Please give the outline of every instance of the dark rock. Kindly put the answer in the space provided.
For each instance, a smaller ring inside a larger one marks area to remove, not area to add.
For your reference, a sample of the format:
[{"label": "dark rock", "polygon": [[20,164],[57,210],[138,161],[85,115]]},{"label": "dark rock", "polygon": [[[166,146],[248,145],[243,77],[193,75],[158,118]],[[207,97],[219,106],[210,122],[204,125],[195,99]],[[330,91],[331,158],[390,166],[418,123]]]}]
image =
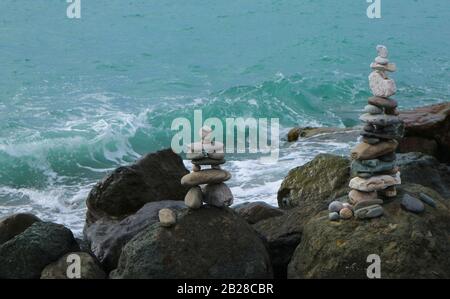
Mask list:
[{"label": "dark rock", "polygon": [[79,247],[70,230],[61,225],[47,222],[36,222],[28,228],[22,233],[9,240],[0,246],[0,278],[13,279],[28,279],[39,278],[44,267],[55,261],[68,252],[79,251]]},{"label": "dark rock", "polygon": [[350,161],[345,158],[333,155],[325,154],[320,154],[308,163],[302,166],[292,169],[282,183],[278,193],[278,203],[280,208],[291,208],[297,206],[301,206],[310,201],[318,202],[336,198],[349,192],[348,184],[350,171]]},{"label": "dark rock", "polygon": [[431,197],[426,194],[422,193],[420,193],[420,200],[421,200],[425,203],[434,208],[436,208],[436,203]]},{"label": "dark rock", "polygon": [[254,224],[258,222],[269,218],[274,217],[280,216],[284,214],[283,210],[272,206],[264,202],[248,202],[234,207],[234,210],[250,224]]},{"label": "dark rock", "polygon": [[368,103],[375,106],[382,108],[389,109],[395,109],[397,106],[398,105],[396,100],[387,98],[377,97],[371,97],[368,99]]},{"label": "dark rock", "polygon": [[220,279],[244,279],[248,278],[257,279],[267,279],[273,276],[268,254],[263,243],[251,227],[231,209],[204,206],[197,210],[185,210],[178,218],[177,224],[172,228],[162,228],[157,224],[153,224],[136,236],[124,247],[119,262],[118,268],[109,274],[111,278],[160,278],[183,279],[197,278]]},{"label": "dark rock", "polygon": [[189,188],[181,186],[180,181],[183,176],[189,173],[185,167],[181,158],[170,149],[155,152],[147,155],[130,166],[119,167],[95,186],[91,191],[86,202],[88,209],[86,223],[87,227],[102,217],[108,217],[114,219],[120,219],[134,213],[142,207],[145,203],[164,200],[183,200]]},{"label": "dark rock", "polygon": [[117,265],[122,249],[128,241],[144,229],[150,225],[159,222],[158,211],[164,208],[169,208],[175,210],[180,210],[186,208],[183,202],[175,201],[159,201],[145,204],[138,212],[120,221],[115,221],[107,219],[101,219],[84,230],[86,240],[90,242],[92,251],[102,264],[108,271],[115,269]]},{"label": "dark rock", "polygon": [[376,159],[372,159],[370,160],[353,160],[351,164],[351,168],[352,172],[357,173],[368,173],[373,175],[394,169],[395,165],[395,161],[389,162],[384,162],[380,160]]},{"label": "dark rock", "polygon": [[[433,139],[437,144],[437,152],[436,157],[441,161],[446,162],[450,162],[450,102],[446,102],[439,104],[418,108],[408,111],[404,111],[400,112],[399,116],[404,123],[405,133],[405,137],[420,137],[426,139]],[[418,144],[420,148],[412,149],[411,147],[407,150],[414,151],[419,151],[423,150],[422,144]],[[404,142],[410,142],[407,138]],[[404,146],[400,143],[400,149]]]},{"label": "dark rock", "polygon": [[[85,252],[72,252],[74,253],[69,253],[60,258],[59,260],[45,267],[41,274],[41,279],[106,279],[107,277],[106,273],[102,269],[97,261],[92,256]],[[79,277],[68,277],[67,272],[71,273],[69,267],[74,264],[75,261],[80,263],[80,270]]]},{"label": "dark rock", "polygon": [[399,146],[396,151],[400,153],[419,152],[433,156],[438,156],[438,146],[437,142],[433,139],[426,138],[420,137],[405,137],[399,142]]},{"label": "dark rock", "polygon": [[409,195],[410,194],[405,194],[402,199],[401,204],[403,208],[411,212],[416,213],[422,213],[425,209],[424,204],[418,199]]},{"label": "dark rock", "polygon": [[[324,210],[304,225],[301,243],[296,249],[289,264],[288,273],[288,278],[357,278],[362,279],[367,278],[366,272],[369,265],[366,261],[369,254],[376,254],[380,256],[382,262],[381,269],[381,278],[450,278],[450,212],[448,203],[435,191],[419,185],[407,184],[398,188],[399,196],[395,199],[383,205],[384,211],[383,217],[367,220],[352,220],[336,222],[325,221],[328,211]],[[426,193],[436,201],[439,209],[431,209],[419,216],[415,214],[402,212],[400,208],[401,197],[407,192],[415,196],[421,193]]]},{"label": "dark rock", "polygon": [[2,218],[0,221],[0,245],[11,239],[24,231],[34,223],[42,220],[32,214],[20,213],[16,214]]},{"label": "dark rock", "polygon": [[405,154],[398,154],[396,163],[400,168],[402,181],[405,182],[421,184],[439,192],[444,198],[450,199],[450,166],[439,162],[436,158],[420,153],[409,153]]}]

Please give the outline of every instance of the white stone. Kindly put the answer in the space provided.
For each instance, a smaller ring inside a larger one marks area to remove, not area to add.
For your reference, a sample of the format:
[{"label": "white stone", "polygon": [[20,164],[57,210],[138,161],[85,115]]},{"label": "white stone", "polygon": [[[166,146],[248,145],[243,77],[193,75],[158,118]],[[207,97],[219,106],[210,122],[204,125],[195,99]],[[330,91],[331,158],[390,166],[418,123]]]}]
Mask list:
[{"label": "white stone", "polygon": [[389,60],[385,58],[383,58],[379,56],[378,55],[375,59],[375,61],[377,64],[386,65],[389,63]]},{"label": "white stone", "polygon": [[192,187],[187,193],[184,201],[186,205],[187,206],[192,209],[197,209],[201,207],[202,205],[203,199],[203,195],[202,191],[200,187],[196,186],[197,187]]},{"label": "white stone", "polygon": [[383,74],[377,71],[373,71],[369,76],[369,85],[371,89],[374,96],[382,97],[387,98],[395,94],[397,90],[396,86],[395,81],[392,80],[384,77]]},{"label": "white stone", "polygon": [[371,63],[370,66],[373,70],[382,71],[395,72],[397,69],[396,64],[392,63],[389,63],[385,65],[380,64],[376,63]]},{"label": "white stone", "polygon": [[166,208],[162,209],[161,209],[158,214],[160,223],[161,226],[165,227],[169,227],[174,225],[175,223],[176,225],[176,215],[174,211],[170,209]]},{"label": "white stone", "polygon": [[383,58],[387,58],[388,56],[388,50],[386,46],[382,45],[377,45],[376,49],[378,54],[378,56],[382,57]]}]

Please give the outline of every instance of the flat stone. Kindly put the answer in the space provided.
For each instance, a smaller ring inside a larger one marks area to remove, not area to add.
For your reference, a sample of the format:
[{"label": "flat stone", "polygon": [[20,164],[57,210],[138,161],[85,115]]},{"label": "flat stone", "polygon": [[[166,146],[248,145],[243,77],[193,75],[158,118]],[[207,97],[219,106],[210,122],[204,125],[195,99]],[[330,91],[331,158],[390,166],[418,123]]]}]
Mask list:
[{"label": "flat stone", "polygon": [[379,71],[383,71],[394,72],[397,70],[396,64],[392,63],[389,63],[385,65],[374,62],[375,63],[371,63],[370,66],[373,70]]},{"label": "flat stone", "polygon": [[192,172],[182,177],[181,182],[182,185],[191,187],[200,185],[205,184],[218,184],[228,180],[231,178],[231,174],[225,170],[217,169],[207,169],[196,172]]},{"label": "flat stone", "polygon": [[202,158],[204,159],[195,160],[191,160],[192,164],[197,165],[220,165],[225,163],[225,160],[219,160],[207,158]]},{"label": "flat stone", "polygon": [[387,47],[383,45],[377,45],[376,48],[378,56],[382,58],[387,58],[388,56],[388,52],[389,54]]},{"label": "flat stone", "polygon": [[368,99],[368,103],[375,106],[386,109],[393,109],[397,107],[398,105],[397,101],[396,100],[383,97],[379,97],[375,96],[376,97],[371,97]]},{"label": "flat stone", "polygon": [[361,219],[369,219],[379,217],[383,215],[384,211],[383,207],[379,205],[374,205],[366,207],[365,207],[358,210],[355,213],[356,218]]},{"label": "flat stone", "polygon": [[376,138],[386,140],[390,140],[399,138],[400,136],[396,134],[379,133],[362,131],[361,130],[360,135],[366,138],[372,138],[370,139]]},{"label": "flat stone", "polygon": [[204,187],[204,202],[210,205],[218,207],[227,207],[233,204],[234,199],[231,191],[227,185],[223,183],[218,184],[209,184]]},{"label": "flat stone", "polygon": [[357,190],[351,190],[348,195],[351,202],[356,205],[356,204],[360,202],[365,201],[373,200],[377,198],[377,192],[374,191],[370,192],[364,192]]},{"label": "flat stone", "polygon": [[384,114],[390,115],[394,115],[398,116],[399,114],[399,110],[398,112],[397,108],[386,108],[384,112],[386,113]]},{"label": "flat stone", "polygon": [[158,213],[160,224],[161,226],[166,227],[170,227],[176,224],[176,215],[174,211],[170,209],[166,208],[162,209],[158,212]]},{"label": "flat stone", "polygon": [[192,209],[197,209],[201,207],[202,205],[203,199],[203,195],[202,191],[200,187],[196,186],[191,188],[186,195],[184,201],[186,205],[187,206]]},{"label": "flat stone", "polygon": [[405,194],[402,199],[401,204],[403,208],[411,212],[416,213],[421,213],[423,212],[425,208],[423,202],[418,199],[408,194]]},{"label": "flat stone", "polygon": [[349,219],[353,217],[353,211],[351,209],[347,208],[344,208],[340,210],[339,215],[341,219]]},{"label": "flat stone", "polygon": [[372,92],[374,96],[382,97],[386,97],[387,98],[395,94],[397,90],[397,88],[394,80],[386,78],[378,71],[373,71],[369,76],[369,85]]},{"label": "flat stone", "polygon": [[334,201],[330,203],[328,209],[331,212],[335,212],[339,213],[341,209],[345,208],[344,207],[343,203],[339,201]]},{"label": "flat stone", "polygon": [[362,140],[362,142],[372,145],[374,145],[382,141],[380,140],[382,139],[370,137],[365,137],[363,136],[361,140]]},{"label": "flat stone", "polygon": [[186,158],[190,160],[199,160],[207,158],[212,159],[219,160],[223,160],[225,156],[225,153],[208,153],[204,152],[200,153],[193,152],[189,152],[186,154]]},{"label": "flat stone", "polygon": [[394,152],[390,152],[392,153],[388,153],[384,155],[378,157],[379,160],[385,162],[391,162],[396,160],[396,153]]},{"label": "flat stone", "polygon": [[379,114],[375,115],[366,113],[359,117],[360,120],[364,122],[369,123],[373,125],[384,126],[394,125],[400,123],[400,121],[399,117],[394,115]]},{"label": "flat stone", "polygon": [[333,212],[329,213],[329,217],[328,215],[329,220],[334,221],[336,221],[340,219],[340,217],[339,213],[335,212]]},{"label": "flat stone", "polygon": [[369,132],[374,132],[376,129],[374,125],[366,123],[363,128],[364,131]]},{"label": "flat stone", "polygon": [[397,185],[401,184],[401,180],[399,175],[395,177],[388,175],[381,175],[377,176],[373,176],[367,179],[356,177],[350,180],[349,186],[350,188],[365,192],[370,192],[374,191],[383,190],[390,186]]},{"label": "flat stone", "polygon": [[375,58],[375,63],[378,64],[383,65],[387,65],[389,62],[390,61],[386,58],[384,58],[379,56]]},{"label": "flat stone", "polygon": [[389,140],[391,141],[380,142],[376,144],[372,145],[367,143],[361,143],[352,149],[351,154],[351,159],[363,160],[367,160],[376,158],[394,152],[398,145],[398,142],[394,140]]},{"label": "flat stone", "polygon": [[355,203],[354,210],[356,211],[360,209],[375,205],[381,205],[383,204],[383,200],[378,198],[374,198],[376,199],[372,199],[361,201],[356,204]]},{"label": "flat stone", "polygon": [[422,193],[420,193],[419,196],[420,200],[421,200],[425,203],[434,208],[436,208],[436,203],[431,197],[426,194]]},{"label": "flat stone", "polygon": [[381,114],[383,113],[383,109],[380,108],[374,105],[369,105],[371,104],[364,106],[364,111],[367,113],[375,115],[377,114]]},{"label": "flat stone", "polygon": [[373,175],[382,172],[388,171],[393,169],[396,165],[395,166],[395,161],[389,162],[384,162],[380,160],[376,159],[373,159],[369,160],[353,160],[351,164],[351,168],[352,172],[357,173],[369,173]]}]

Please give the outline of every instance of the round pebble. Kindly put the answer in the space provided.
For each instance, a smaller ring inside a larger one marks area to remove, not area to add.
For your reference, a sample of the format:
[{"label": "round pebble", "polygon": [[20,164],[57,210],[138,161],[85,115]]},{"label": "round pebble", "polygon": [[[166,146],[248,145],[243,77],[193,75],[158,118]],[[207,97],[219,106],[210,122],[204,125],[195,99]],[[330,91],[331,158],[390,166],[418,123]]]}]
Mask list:
[{"label": "round pebble", "polygon": [[422,193],[420,193],[420,199],[424,202],[430,206],[434,208],[436,208],[436,203],[431,197],[426,194]]},{"label": "round pebble", "polygon": [[176,215],[174,211],[170,209],[166,208],[162,209],[161,209],[158,214],[159,217],[160,225],[164,227],[168,227],[173,226],[176,222]]},{"label": "round pebble", "polygon": [[408,194],[405,194],[403,197],[401,204],[403,208],[407,210],[408,211],[415,213],[421,213],[423,212],[425,208],[423,202],[418,199]]},{"label": "round pebble", "polygon": [[340,217],[339,213],[335,212],[329,213],[329,217],[328,215],[329,220],[334,221],[336,221],[340,219]]},{"label": "round pebble", "polygon": [[368,104],[370,105],[366,105],[364,109],[365,112],[371,114],[381,114],[383,113],[383,109],[380,108],[376,106],[372,105]]},{"label": "round pebble", "polygon": [[344,209],[341,209],[339,213],[340,217],[340,218],[345,219],[349,219],[353,217],[353,213],[351,209],[347,208],[342,208]]},{"label": "round pebble", "polygon": [[197,186],[196,187],[192,187],[187,193],[184,201],[186,206],[187,206],[192,209],[197,209],[201,207],[202,205],[203,198],[203,194],[201,188]]},{"label": "round pebble", "polygon": [[330,203],[328,209],[331,212],[335,212],[339,213],[341,209],[345,208],[344,207],[343,203],[338,201],[334,201]]}]

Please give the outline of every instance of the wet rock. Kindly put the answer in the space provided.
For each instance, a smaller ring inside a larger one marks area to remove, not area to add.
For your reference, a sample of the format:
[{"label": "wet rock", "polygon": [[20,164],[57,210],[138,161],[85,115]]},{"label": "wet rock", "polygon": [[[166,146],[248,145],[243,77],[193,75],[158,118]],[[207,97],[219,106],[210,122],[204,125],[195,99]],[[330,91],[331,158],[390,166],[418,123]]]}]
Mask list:
[{"label": "wet rock", "polygon": [[254,224],[266,219],[283,215],[284,211],[278,208],[272,206],[264,202],[251,202],[234,206],[234,210],[250,224]]},{"label": "wet rock", "polygon": [[9,216],[0,219],[0,245],[11,239],[17,235],[18,235],[24,231],[34,223],[41,221],[39,218],[31,214],[23,213],[20,213]]}]

